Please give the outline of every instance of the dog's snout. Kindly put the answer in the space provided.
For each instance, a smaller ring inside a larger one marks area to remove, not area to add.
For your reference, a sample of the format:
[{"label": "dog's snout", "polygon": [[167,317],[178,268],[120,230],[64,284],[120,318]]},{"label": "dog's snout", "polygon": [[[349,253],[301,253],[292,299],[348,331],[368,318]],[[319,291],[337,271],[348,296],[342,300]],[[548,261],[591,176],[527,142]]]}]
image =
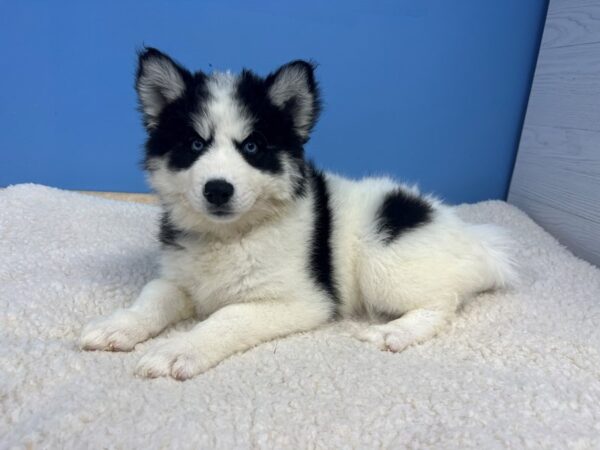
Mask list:
[{"label": "dog's snout", "polygon": [[230,183],[223,179],[215,179],[207,182],[204,186],[203,194],[207,201],[213,205],[217,206],[221,206],[225,204],[229,201],[232,196],[234,192],[234,186]]}]

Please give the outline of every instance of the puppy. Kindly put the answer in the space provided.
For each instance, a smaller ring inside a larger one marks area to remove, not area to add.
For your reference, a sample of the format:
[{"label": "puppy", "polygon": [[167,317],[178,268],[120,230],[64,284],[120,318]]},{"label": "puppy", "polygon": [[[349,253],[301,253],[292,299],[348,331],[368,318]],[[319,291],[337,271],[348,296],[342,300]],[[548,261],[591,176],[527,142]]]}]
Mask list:
[{"label": "puppy", "polygon": [[135,373],[145,377],[171,376],[182,381],[205,371],[231,355],[278,337],[313,329],[337,317],[388,318],[388,323],[371,325],[356,336],[382,349],[397,352],[433,336],[452,318],[461,303],[478,292],[505,286],[515,276],[503,231],[491,226],[466,224],[438,200],[388,178],[371,178],[355,181],[319,171],[305,157],[303,149],[320,113],[320,96],[312,64],[301,60],[289,63],[263,78],[245,69],[241,74],[190,72],[157,49],[147,48],[140,55],[135,84],[147,134],[145,165],[149,182],[160,198],[163,212],[160,227],[161,254],[160,275],[145,286],[133,305],[87,325],[81,335],[81,348],[88,350],[128,351],[176,322],[192,317],[200,318],[194,328],[155,345],[140,360]]}]

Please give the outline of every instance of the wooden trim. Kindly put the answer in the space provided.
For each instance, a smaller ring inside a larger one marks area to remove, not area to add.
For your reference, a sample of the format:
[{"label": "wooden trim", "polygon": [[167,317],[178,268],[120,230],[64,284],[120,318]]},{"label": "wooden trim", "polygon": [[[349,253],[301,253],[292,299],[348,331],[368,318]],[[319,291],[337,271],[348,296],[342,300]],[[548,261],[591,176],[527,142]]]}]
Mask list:
[{"label": "wooden trim", "polygon": [[109,199],[132,202],[147,204],[157,204],[158,202],[156,195],[151,194],[135,193],[109,192],[89,191],[77,191],[83,194],[97,196]]},{"label": "wooden trim", "polygon": [[525,211],[537,222],[577,255],[600,266],[600,5],[597,1],[579,0],[550,0],[546,22],[517,157],[507,200]]}]

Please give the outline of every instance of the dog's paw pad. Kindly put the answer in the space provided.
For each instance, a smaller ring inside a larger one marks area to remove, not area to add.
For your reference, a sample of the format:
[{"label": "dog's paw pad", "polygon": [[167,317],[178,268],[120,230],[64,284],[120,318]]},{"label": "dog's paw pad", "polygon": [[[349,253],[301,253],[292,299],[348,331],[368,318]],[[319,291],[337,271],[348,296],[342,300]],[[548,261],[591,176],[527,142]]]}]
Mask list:
[{"label": "dog's paw pad", "polygon": [[148,334],[141,325],[139,320],[131,311],[119,310],[109,317],[98,319],[86,325],[82,331],[79,343],[81,348],[85,350],[128,351],[132,350],[136,344],[148,338]]},{"label": "dog's paw pad", "polygon": [[136,368],[135,373],[139,376],[151,378],[170,376],[178,380],[185,380],[193,377],[203,372],[209,368],[206,359],[202,356],[201,352],[196,349],[189,343],[175,340],[162,343],[151,349],[141,358]]}]

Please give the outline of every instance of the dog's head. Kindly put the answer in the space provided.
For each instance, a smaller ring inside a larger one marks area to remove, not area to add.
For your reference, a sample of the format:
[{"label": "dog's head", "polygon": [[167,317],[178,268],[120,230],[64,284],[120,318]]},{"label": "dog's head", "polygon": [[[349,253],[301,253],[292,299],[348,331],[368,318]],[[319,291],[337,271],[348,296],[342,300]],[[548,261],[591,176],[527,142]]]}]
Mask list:
[{"label": "dog's head", "polygon": [[148,136],[146,147],[145,165],[152,185],[182,225],[192,227],[224,227],[235,222],[259,220],[285,206],[304,191],[304,147],[319,115],[320,101],[312,64],[304,61],[291,61],[263,79],[246,69],[241,74],[190,72],[164,54],[154,49],[145,49],[139,56],[136,85],[140,106]]}]

